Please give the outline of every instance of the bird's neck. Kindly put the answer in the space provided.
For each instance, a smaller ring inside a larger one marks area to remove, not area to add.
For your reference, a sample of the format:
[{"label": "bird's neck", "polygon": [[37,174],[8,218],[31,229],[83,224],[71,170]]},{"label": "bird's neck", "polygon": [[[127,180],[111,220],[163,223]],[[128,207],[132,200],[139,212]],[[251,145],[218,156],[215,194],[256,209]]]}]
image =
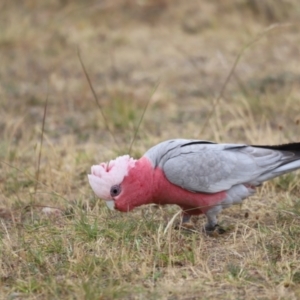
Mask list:
[{"label": "bird's neck", "polygon": [[115,206],[116,209],[122,211],[129,211],[139,206],[147,204],[153,203],[153,197],[154,193],[153,184],[153,175],[154,169],[149,159],[145,157],[143,157],[137,161],[134,167],[130,170],[128,174],[124,179],[122,183],[122,196],[116,201]]}]

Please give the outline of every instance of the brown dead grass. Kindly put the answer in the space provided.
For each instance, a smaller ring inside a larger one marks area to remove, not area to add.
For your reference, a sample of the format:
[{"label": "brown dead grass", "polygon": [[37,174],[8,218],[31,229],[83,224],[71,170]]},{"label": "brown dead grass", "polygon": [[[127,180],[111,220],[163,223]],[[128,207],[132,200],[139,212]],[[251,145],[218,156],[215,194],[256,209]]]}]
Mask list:
[{"label": "brown dead grass", "polygon": [[[230,230],[223,236],[210,237],[202,233],[204,218],[195,220],[199,233],[177,231],[166,225],[178,211],[177,207],[156,208],[151,206],[138,209],[129,214],[111,213],[89,188],[86,175],[91,165],[127,152],[143,109],[158,81],[160,85],[153,97],[134,144],[132,154],[138,158],[151,146],[162,140],[179,137],[208,139],[220,142],[234,142],[270,144],[299,141],[300,100],[299,45],[299,10],[297,1],[238,1],[213,2],[209,1],[54,1],[7,1],[0,4],[0,161],[0,226],[1,246],[0,291],[1,299],[273,299],[300,299],[300,249],[299,245],[300,223],[299,181],[297,173],[277,179],[263,186],[257,194],[241,206],[228,209],[220,216],[220,223]],[[227,87],[206,126],[205,121],[240,50],[275,22],[280,24],[244,52]],[[78,60],[77,47],[79,49],[117,144],[107,130]],[[42,151],[39,180],[36,191],[36,174],[44,107],[47,94],[49,98]]]}]

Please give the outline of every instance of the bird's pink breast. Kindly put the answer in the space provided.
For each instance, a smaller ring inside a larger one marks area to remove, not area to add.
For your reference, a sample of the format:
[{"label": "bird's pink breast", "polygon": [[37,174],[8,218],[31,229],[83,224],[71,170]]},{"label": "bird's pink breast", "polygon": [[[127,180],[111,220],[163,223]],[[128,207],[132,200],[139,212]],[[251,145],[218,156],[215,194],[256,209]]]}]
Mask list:
[{"label": "bird's pink breast", "polygon": [[212,194],[191,192],[173,184],[167,179],[162,169],[158,168],[153,169],[152,164],[147,157],[142,157],[129,172],[122,183],[122,194],[117,199],[115,203],[115,208],[120,211],[127,212],[139,206],[147,204],[154,203],[163,205],[168,204],[175,204],[181,207],[186,213],[191,215],[196,214],[196,215],[204,213],[212,207],[219,203],[226,198],[226,193],[225,191]]}]

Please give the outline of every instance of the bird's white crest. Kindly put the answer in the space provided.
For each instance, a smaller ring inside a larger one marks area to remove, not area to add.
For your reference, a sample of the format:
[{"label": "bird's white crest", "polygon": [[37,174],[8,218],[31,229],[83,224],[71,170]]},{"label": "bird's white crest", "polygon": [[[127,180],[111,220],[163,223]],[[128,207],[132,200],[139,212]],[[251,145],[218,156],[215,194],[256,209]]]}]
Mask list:
[{"label": "bird's white crest", "polygon": [[125,176],[128,175],[129,170],[135,166],[136,160],[132,158],[128,155],[124,155],[116,158],[115,160],[112,160],[108,163],[102,163],[98,165],[91,166],[91,174],[88,175],[90,185],[97,196],[102,199],[107,200],[114,200],[110,194],[111,187],[118,184],[122,183]]}]

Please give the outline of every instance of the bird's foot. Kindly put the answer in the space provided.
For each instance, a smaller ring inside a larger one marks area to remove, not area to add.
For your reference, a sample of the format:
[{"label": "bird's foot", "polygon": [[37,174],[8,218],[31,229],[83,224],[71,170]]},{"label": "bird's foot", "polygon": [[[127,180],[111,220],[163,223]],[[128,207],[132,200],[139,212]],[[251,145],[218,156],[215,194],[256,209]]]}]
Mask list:
[{"label": "bird's foot", "polygon": [[175,229],[180,230],[178,229],[183,229],[187,231],[193,232],[198,231],[195,225],[195,224],[192,219],[192,216],[184,213],[182,215],[181,222],[175,226]]},{"label": "bird's foot", "polygon": [[219,225],[217,224],[216,224],[212,226],[208,224],[206,224],[205,229],[204,229],[206,234],[213,236],[214,236],[226,233],[226,229],[225,229]]},{"label": "bird's foot", "polygon": [[190,220],[189,221],[178,223],[180,224],[175,225],[175,229],[177,230],[181,229],[192,232],[198,231],[194,223]]},{"label": "bird's foot", "polygon": [[195,231],[196,229],[195,224],[193,222],[189,221],[190,222],[185,222],[181,224],[181,228],[192,231]]}]

